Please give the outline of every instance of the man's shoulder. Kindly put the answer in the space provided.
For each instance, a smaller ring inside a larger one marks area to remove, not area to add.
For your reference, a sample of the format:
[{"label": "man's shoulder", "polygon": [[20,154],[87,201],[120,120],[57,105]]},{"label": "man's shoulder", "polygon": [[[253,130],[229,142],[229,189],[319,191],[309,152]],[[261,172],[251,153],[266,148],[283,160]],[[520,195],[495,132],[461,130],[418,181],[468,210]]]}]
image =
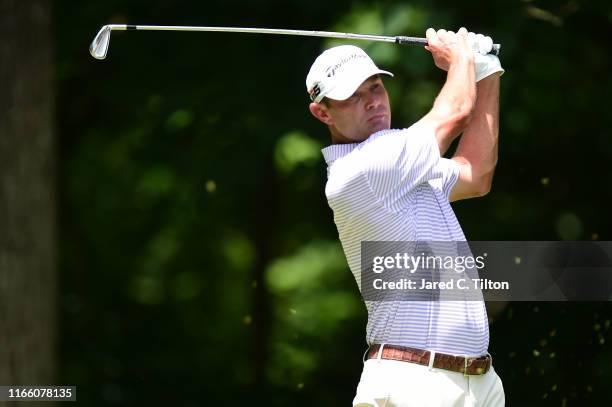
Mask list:
[{"label": "man's shoulder", "polygon": [[417,135],[419,130],[415,125],[407,128],[382,130],[373,134],[363,142],[359,146],[356,150],[357,154],[361,154],[359,161],[366,165],[379,165],[385,162],[396,162],[403,154],[407,146],[413,143],[413,140],[418,138]]},{"label": "man's shoulder", "polygon": [[356,152],[369,153],[373,152],[377,154],[383,153],[386,151],[394,151],[398,145],[402,143],[408,134],[408,128],[402,129],[388,129],[379,131],[371,135],[356,148]]},{"label": "man's shoulder", "polygon": [[375,133],[362,143],[361,149],[368,152],[368,156],[375,155],[380,159],[387,159],[395,160],[403,156],[405,152],[415,152],[430,148],[438,145],[433,130],[421,122],[418,122],[407,128],[386,130]]},{"label": "man's shoulder", "polygon": [[407,129],[390,129],[377,132],[373,134],[367,139],[360,143],[349,153],[338,159],[329,167],[328,180],[328,185],[343,185],[347,183],[355,182],[359,179],[365,180],[362,176],[366,177],[373,171],[386,171],[385,167],[390,167],[400,153],[402,148],[402,134]]},{"label": "man's shoulder", "polygon": [[391,166],[395,165],[404,153],[407,146],[417,140],[419,135],[425,131],[418,123],[406,128],[385,129],[374,133],[365,140],[357,145],[352,151],[334,162],[330,169],[332,173],[343,176],[349,176],[353,173],[367,172],[373,169],[382,169],[387,166]]},{"label": "man's shoulder", "polygon": [[362,149],[371,146],[378,146],[382,147],[388,145],[395,145],[398,143],[404,143],[421,135],[426,135],[432,132],[426,125],[421,122],[417,122],[409,127],[382,130],[374,133],[361,143],[359,147]]},{"label": "man's shoulder", "polygon": [[405,136],[410,128],[394,128],[392,129],[386,129],[378,131],[370,135],[367,139],[360,143],[360,147],[364,147],[370,144],[374,143],[378,143],[386,141],[390,141]]}]

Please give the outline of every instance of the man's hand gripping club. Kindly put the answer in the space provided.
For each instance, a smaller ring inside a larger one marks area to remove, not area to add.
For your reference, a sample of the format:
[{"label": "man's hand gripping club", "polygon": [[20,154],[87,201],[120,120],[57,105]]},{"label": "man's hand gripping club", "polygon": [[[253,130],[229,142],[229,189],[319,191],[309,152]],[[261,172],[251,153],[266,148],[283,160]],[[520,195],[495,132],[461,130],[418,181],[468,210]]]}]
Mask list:
[{"label": "man's hand gripping club", "polygon": [[[500,75],[504,73],[504,69],[502,68],[498,57],[488,53],[492,50],[493,42],[491,37],[469,32],[467,36],[468,43],[471,48],[474,55],[475,73],[476,83],[493,73],[500,72]],[[464,27],[456,33],[442,29],[437,31],[431,28],[426,33],[430,45],[437,45],[441,42],[451,45],[459,41],[460,35],[467,31]],[[432,53],[436,66],[448,72],[448,65],[442,60],[438,62],[438,58],[442,55],[435,55],[432,49],[433,47],[424,47]]]}]

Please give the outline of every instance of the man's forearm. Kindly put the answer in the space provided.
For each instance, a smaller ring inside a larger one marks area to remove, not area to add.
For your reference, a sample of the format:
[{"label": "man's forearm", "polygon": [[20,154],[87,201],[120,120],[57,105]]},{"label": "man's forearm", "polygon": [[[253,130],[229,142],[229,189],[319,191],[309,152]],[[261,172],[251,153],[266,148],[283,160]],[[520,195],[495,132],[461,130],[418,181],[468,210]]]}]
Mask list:
[{"label": "man's forearm", "polygon": [[455,154],[453,158],[469,162],[472,168],[472,176],[481,182],[482,188],[486,193],[490,188],[494,170],[497,162],[498,152],[499,108],[499,93],[500,73],[495,73],[478,82],[476,103],[469,123],[464,131]]},{"label": "man's forearm", "polygon": [[436,133],[441,155],[444,154],[454,139],[466,128],[476,102],[476,90],[473,58],[464,56],[450,66],[445,84],[436,99],[431,114],[435,116],[444,119],[437,121],[442,124]]}]

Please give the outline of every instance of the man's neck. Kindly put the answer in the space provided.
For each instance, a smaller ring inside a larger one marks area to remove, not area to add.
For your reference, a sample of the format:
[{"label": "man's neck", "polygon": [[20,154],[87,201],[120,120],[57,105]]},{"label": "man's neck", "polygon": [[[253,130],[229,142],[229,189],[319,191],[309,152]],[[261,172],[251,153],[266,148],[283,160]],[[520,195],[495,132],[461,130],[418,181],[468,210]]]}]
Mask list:
[{"label": "man's neck", "polygon": [[332,144],[351,144],[359,142],[354,140],[348,138],[339,132],[335,127],[331,126],[329,126],[329,128],[331,136],[331,140]]}]

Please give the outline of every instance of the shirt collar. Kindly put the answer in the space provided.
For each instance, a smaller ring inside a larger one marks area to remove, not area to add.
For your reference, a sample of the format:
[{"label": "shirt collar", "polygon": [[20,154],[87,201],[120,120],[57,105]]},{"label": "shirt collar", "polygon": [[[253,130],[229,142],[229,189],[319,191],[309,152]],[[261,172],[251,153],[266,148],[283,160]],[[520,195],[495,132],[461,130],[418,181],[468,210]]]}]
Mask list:
[{"label": "shirt collar", "polygon": [[338,159],[343,157],[354,150],[360,143],[351,143],[349,144],[336,144],[326,147],[321,150],[323,154],[325,160],[328,166],[330,166]]}]

